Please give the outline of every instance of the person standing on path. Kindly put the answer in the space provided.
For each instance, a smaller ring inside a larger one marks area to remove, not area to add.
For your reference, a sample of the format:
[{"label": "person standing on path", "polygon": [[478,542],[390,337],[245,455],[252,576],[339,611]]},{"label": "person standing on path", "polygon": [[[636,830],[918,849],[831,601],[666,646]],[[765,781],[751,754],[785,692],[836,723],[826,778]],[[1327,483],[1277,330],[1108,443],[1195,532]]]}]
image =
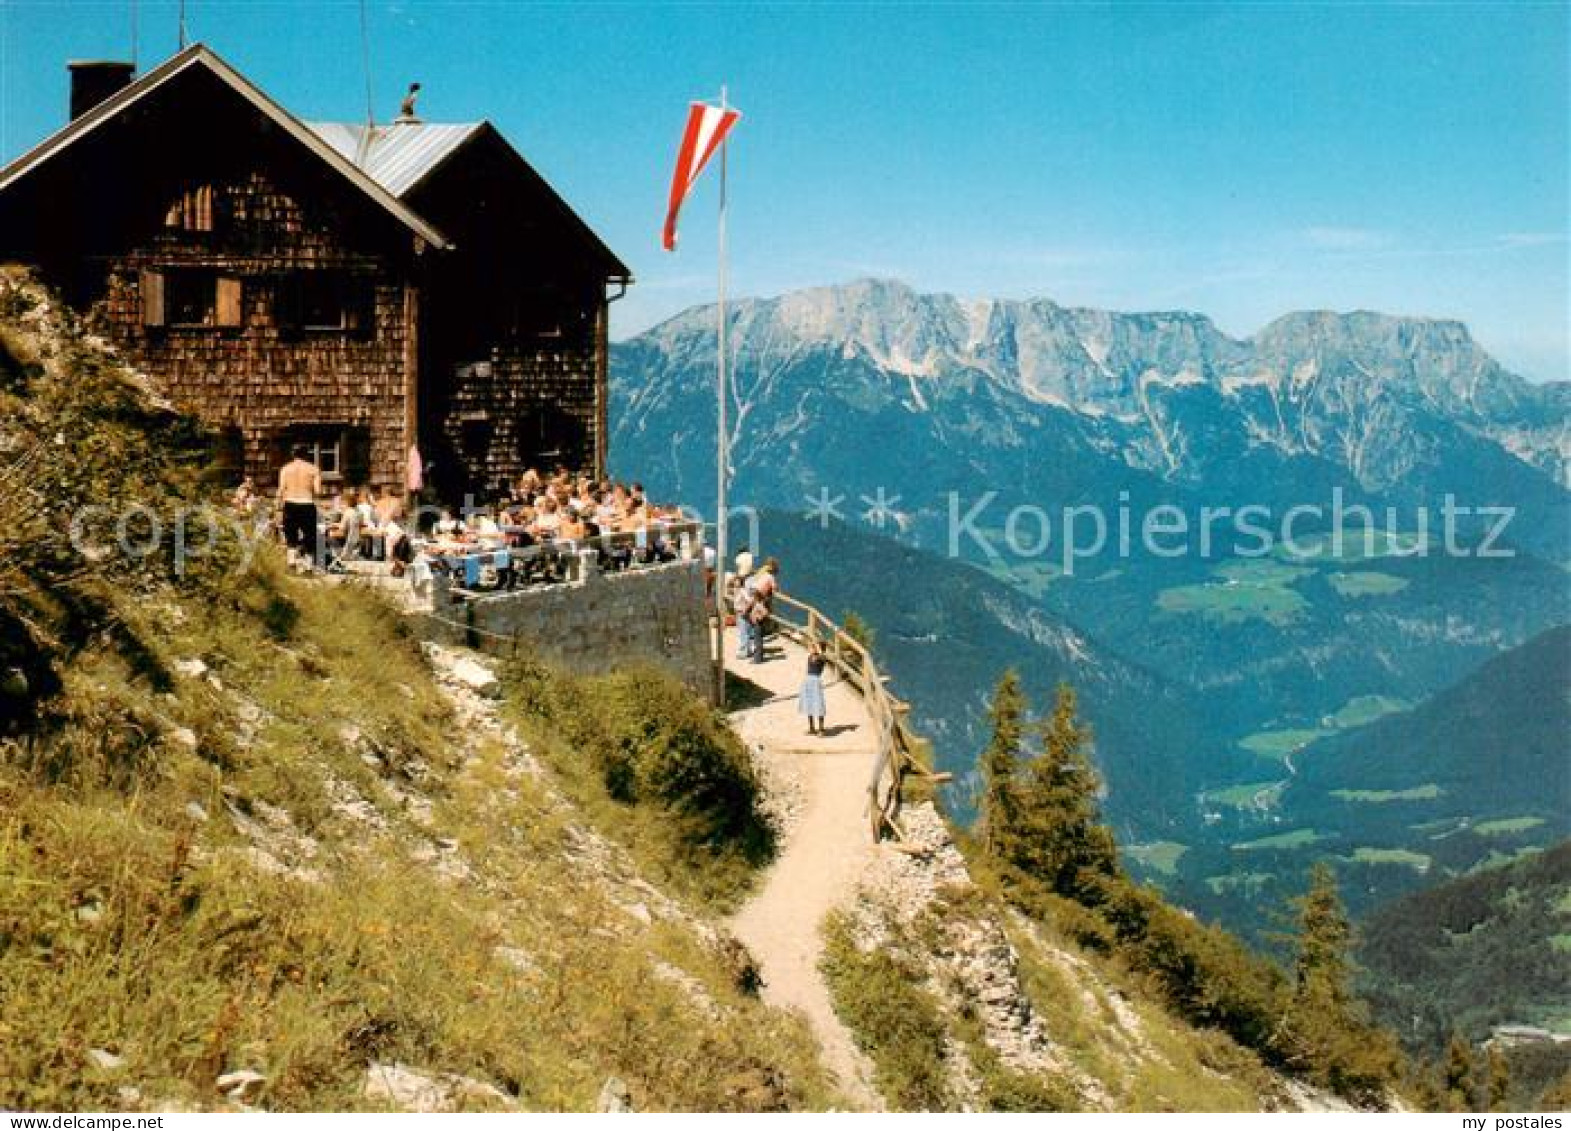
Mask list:
[{"label": "person standing on path", "polygon": [[754,555],[745,547],[735,556],[735,571],[728,580],[727,585],[731,608],[738,631],[738,660],[751,657],[753,628],[748,616],[753,596],[750,586],[753,579]]},{"label": "person standing on path", "polygon": [[820,644],[815,639],[810,646],[806,663],[806,673],[799,696],[798,713],[808,718],[808,735],[825,735],[826,704],[822,676],[826,661]]},{"label": "person standing on path", "polygon": [[749,619],[752,625],[751,642],[753,651],[752,662],[758,664],[764,663],[766,629],[772,610],[773,600],[778,588],[779,562],[772,557],[765,562],[752,581],[753,602],[749,612]]},{"label": "person standing on path", "polygon": [[281,505],[281,526],[291,565],[309,571],[317,565],[318,526],[317,499],[322,490],[320,471],[310,460],[308,449],[302,445],[293,448],[291,461],[282,468],[279,474],[278,498]]},{"label": "person standing on path", "polygon": [[753,654],[753,641],[756,634],[756,627],[751,618],[756,597],[750,578],[736,585],[732,600],[732,609],[738,633],[738,644],[737,659],[749,659]]}]

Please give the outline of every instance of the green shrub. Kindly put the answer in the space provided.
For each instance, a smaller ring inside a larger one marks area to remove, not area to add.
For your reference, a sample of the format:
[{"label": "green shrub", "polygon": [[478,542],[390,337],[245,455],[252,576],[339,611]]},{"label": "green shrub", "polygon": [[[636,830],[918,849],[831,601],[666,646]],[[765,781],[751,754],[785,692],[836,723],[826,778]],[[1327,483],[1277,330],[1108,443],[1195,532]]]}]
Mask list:
[{"label": "green shrub", "polygon": [[[1027,1113],[1040,1112],[1074,1112],[1082,1110],[1078,1097],[1068,1083],[1054,1076],[1026,1074],[1003,1066],[995,1057],[981,1065],[982,1104],[986,1111]],[[976,1048],[972,1045],[971,1050],[975,1054]]]},{"label": "green shrub", "polygon": [[759,816],[760,786],[750,758],[737,736],[700,700],[664,672],[641,667],[585,682],[595,711],[576,716],[575,735],[590,742],[613,797],[629,803],[652,802],[668,809],[684,823],[688,840],[712,846],[736,842],[748,847],[768,832]]},{"label": "green shrub", "polygon": [[837,913],[824,926],[826,944],[822,964],[837,1014],[851,1031],[858,1045],[872,1060],[878,1090],[897,1111],[943,1111],[953,1104],[946,1081],[946,1032],[937,1001],[923,987],[921,973],[884,948],[863,952],[857,947],[850,923]]},{"label": "green shrub", "polygon": [[1126,963],[1156,987],[1163,998],[1182,1018],[1198,1026],[1220,1028],[1244,1046],[1270,1054],[1270,1039],[1285,985],[1280,972],[1218,926],[1202,923],[1166,902],[1156,891],[1121,880],[1107,883],[1101,891],[1105,902],[1099,909],[1119,938]]},{"label": "green shrub", "polygon": [[746,749],[717,713],[672,677],[649,666],[596,677],[574,677],[526,657],[510,664],[505,677],[512,711],[578,798],[601,817],[602,831],[624,844],[646,865],[712,904],[729,905],[738,900],[757,870],[773,858],[776,834],[761,809],[762,787]]}]

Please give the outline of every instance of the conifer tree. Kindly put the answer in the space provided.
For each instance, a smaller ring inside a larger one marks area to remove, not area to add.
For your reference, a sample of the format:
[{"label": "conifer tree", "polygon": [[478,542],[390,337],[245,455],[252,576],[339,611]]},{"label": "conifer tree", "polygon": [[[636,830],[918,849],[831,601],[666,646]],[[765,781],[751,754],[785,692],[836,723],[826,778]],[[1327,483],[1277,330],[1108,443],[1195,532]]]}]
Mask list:
[{"label": "conifer tree", "polygon": [[1352,928],[1338,892],[1334,872],[1323,860],[1312,868],[1309,891],[1296,901],[1298,928],[1293,987],[1283,1023],[1274,1041],[1280,1053],[1296,1066],[1343,1095],[1373,1101],[1397,1074],[1402,1060],[1391,1035],[1368,1022],[1352,989],[1351,943]]},{"label": "conifer tree", "polygon": [[1116,846],[1110,830],[1102,822],[1099,805],[1100,779],[1085,750],[1091,734],[1077,717],[1077,699],[1071,687],[1060,684],[1052,716],[1039,727],[1040,750],[1025,769],[1018,799],[1019,827],[1012,854],[1016,865],[1057,893],[1076,898],[1086,897],[1095,878],[1117,874]]},{"label": "conifer tree", "polygon": [[1449,1109],[1458,1112],[1471,1110],[1474,1097],[1474,1081],[1475,1065],[1470,1044],[1458,1033],[1454,1032],[1448,1044],[1442,1070],[1442,1090]]},{"label": "conifer tree", "polygon": [[1432,1067],[1427,1065],[1415,1070],[1410,1082],[1417,1110],[1421,1112],[1436,1113],[1447,1111],[1447,1106],[1437,1076]]},{"label": "conifer tree", "polygon": [[985,851],[991,856],[1003,856],[1016,833],[1017,817],[1016,799],[1020,752],[1025,738],[1025,717],[1027,703],[1016,671],[1007,670],[995,688],[989,709],[992,736],[980,759],[983,788],[980,809]]},{"label": "conifer tree", "polygon": [[1564,1110],[1571,1110],[1571,1070],[1569,1070],[1540,1095],[1538,1102],[1539,1106],[1551,1111]]},{"label": "conifer tree", "polygon": [[1295,996],[1305,1004],[1332,1010],[1338,1019],[1344,1014],[1351,998],[1348,953],[1351,940],[1351,926],[1340,899],[1333,871],[1323,860],[1313,866],[1309,891],[1299,902],[1299,947],[1295,962]]},{"label": "conifer tree", "polygon": [[1486,1066],[1486,1083],[1488,1107],[1491,1112],[1502,1112],[1511,1110],[1509,1104],[1511,1085],[1509,1064],[1498,1046],[1491,1044],[1488,1050]]},{"label": "conifer tree", "polygon": [[875,632],[872,626],[858,613],[852,610],[846,610],[842,616],[841,630],[865,649],[871,652],[874,646],[875,638]]}]

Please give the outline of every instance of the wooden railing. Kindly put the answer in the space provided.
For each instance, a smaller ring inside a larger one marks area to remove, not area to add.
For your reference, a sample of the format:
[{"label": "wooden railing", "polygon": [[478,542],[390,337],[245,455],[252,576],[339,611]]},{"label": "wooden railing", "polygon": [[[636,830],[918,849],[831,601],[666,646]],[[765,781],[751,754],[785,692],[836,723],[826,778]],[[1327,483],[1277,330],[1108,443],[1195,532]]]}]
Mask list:
[{"label": "wooden railing", "polygon": [[887,834],[903,840],[897,821],[904,778],[911,773],[939,782],[948,776],[931,772],[915,754],[920,743],[908,724],[909,706],[892,694],[869,649],[813,606],[778,592],[773,605],[772,618],[774,628],[801,645],[818,642],[830,667],[860,695],[874,728],[878,754],[867,790],[867,813],[875,841]]}]

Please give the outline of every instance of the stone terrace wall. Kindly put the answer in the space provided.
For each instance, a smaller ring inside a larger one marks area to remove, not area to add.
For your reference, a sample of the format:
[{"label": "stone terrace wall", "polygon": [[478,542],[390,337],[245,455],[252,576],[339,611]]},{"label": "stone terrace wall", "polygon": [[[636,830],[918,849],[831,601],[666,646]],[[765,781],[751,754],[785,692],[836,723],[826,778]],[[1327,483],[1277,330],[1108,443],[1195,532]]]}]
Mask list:
[{"label": "stone terrace wall", "polygon": [[541,659],[578,674],[599,674],[637,662],[650,662],[670,672],[698,694],[707,697],[712,679],[702,562],[682,561],[607,575],[591,569],[583,580],[492,595],[460,604],[450,604],[438,589],[433,611],[418,618],[423,636],[439,643],[468,647],[498,655],[512,654],[514,638]]}]

